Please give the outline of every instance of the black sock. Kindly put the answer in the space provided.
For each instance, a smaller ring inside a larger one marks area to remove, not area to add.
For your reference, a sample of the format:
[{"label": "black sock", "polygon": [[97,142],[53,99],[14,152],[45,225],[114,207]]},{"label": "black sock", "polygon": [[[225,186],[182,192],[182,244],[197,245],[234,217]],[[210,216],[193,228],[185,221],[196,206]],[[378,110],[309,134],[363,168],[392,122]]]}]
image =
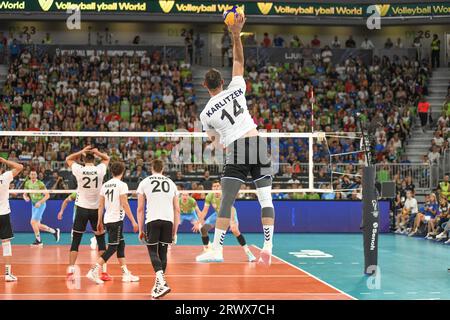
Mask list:
[{"label": "black sock", "polygon": [[202,239],[203,245],[207,246],[209,243],[209,236],[202,236]]}]

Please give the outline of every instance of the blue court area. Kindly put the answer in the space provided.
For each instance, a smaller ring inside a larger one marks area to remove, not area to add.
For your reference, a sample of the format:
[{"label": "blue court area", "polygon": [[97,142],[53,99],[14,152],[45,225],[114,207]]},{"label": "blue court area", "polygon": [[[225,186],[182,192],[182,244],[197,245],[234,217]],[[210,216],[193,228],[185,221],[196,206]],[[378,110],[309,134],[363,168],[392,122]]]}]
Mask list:
[{"label": "blue court area", "polygon": [[[379,278],[375,279],[363,275],[363,251],[361,234],[317,234],[303,233],[301,234],[275,234],[275,241],[274,254],[280,258],[296,266],[358,299],[450,299],[450,274],[447,270],[450,266],[450,246],[437,243],[418,238],[409,238],[405,236],[389,234],[381,234],[379,240],[379,259],[380,269]],[[178,239],[178,245],[201,245],[199,234],[179,234]],[[33,238],[32,234],[26,233],[17,233],[12,244],[28,244],[32,242]],[[248,243],[261,247],[262,243],[262,234],[250,233],[245,235]],[[128,245],[138,245],[137,234],[126,234],[126,241]],[[47,234],[43,234],[44,245],[54,245],[54,239]],[[237,240],[229,233],[226,239],[225,245],[237,245]],[[63,233],[60,244],[70,244],[70,234]],[[91,234],[87,234],[83,239],[83,244],[88,244]]]}]

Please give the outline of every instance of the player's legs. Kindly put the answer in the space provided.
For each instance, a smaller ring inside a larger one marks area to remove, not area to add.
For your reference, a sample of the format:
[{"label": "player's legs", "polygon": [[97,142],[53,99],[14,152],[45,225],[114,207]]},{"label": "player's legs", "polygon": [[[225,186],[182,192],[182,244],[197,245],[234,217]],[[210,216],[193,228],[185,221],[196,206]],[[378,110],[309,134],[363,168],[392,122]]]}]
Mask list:
[{"label": "player's legs", "polygon": [[121,267],[122,275],[122,282],[137,282],[140,280],[138,276],[133,275],[128,269],[126,264],[125,253],[125,242],[123,237],[119,243],[117,251],[117,256],[119,263]]},{"label": "player's legs", "polygon": [[30,223],[33,230],[35,237],[35,241],[31,244],[34,246],[42,246],[42,243],[40,233],[40,222],[42,218],[43,213],[43,209],[45,209],[44,205],[42,205],[38,208],[36,208],[33,203],[32,206],[32,210]]},{"label": "player's legs", "polygon": [[69,264],[67,276],[68,280],[72,280],[75,269],[75,264],[77,259],[79,248],[80,242],[81,244],[82,237],[86,229],[89,218],[88,210],[80,207],[77,207],[76,210],[77,214],[76,214],[72,230],[72,239],[70,251],[69,256]]},{"label": "player's legs", "polygon": [[168,229],[167,224],[171,225],[173,224],[160,220],[152,221],[147,224],[147,240],[148,238],[147,248],[152,265],[156,275],[155,284],[152,290],[152,297],[158,298],[170,292],[170,288],[167,286],[164,274],[165,269],[167,265],[167,247],[171,242],[172,234],[172,230],[170,230],[170,236],[166,234]]},{"label": "player's legs", "polygon": [[11,223],[9,214],[5,215],[0,215],[0,237],[2,244],[2,252],[5,265],[5,282],[13,282],[18,280],[12,273],[11,267],[12,253],[12,248],[10,240],[14,237]]},{"label": "player's legs", "polygon": [[60,238],[60,229],[58,228],[52,228],[46,225],[41,223],[42,217],[45,211],[46,207],[46,203],[44,203],[38,208],[42,210],[41,217],[41,218],[39,221],[39,230],[47,232],[51,234],[55,237],[55,241],[58,242],[59,242]]},{"label": "player's legs", "polygon": [[214,228],[214,225],[208,224],[210,223],[205,223],[200,230],[201,237],[203,245],[205,251],[210,249],[210,242],[209,235],[209,231]]},{"label": "player's legs", "polygon": [[238,242],[243,249],[245,253],[247,256],[249,262],[252,262],[256,260],[256,259],[251,251],[248,246],[245,239],[244,235],[240,232],[239,227],[239,223],[237,220],[237,216],[236,214],[236,219],[234,223],[231,223],[230,228],[231,231],[236,238]]},{"label": "player's legs", "polygon": [[264,243],[259,262],[267,264],[271,264],[271,256],[273,244],[274,223],[275,219],[275,213],[273,204],[271,191],[272,189],[272,179],[269,175],[269,177],[264,177],[260,179],[255,181],[255,185],[257,190],[257,194],[258,200],[261,206],[261,219],[263,228],[264,238]]},{"label": "player's legs", "polygon": [[[91,228],[94,233],[96,239],[98,251],[98,256],[100,257],[105,253],[106,249],[106,247],[105,232],[101,233],[100,234],[97,230],[98,216],[98,210],[96,209],[90,209],[89,211],[89,215],[88,217]],[[106,281],[111,281],[112,277],[107,273],[107,265],[105,262],[102,266],[101,276],[101,280]]]},{"label": "player's legs", "polygon": [[238,179],[223,177],[221,182],[222,194],[220,208],[215,225],[215,230],[212,250],[206,252],[196,257],[197,262],[223,262],[223,253],[222,253],[225,236],[230,224],[231,212],[234,201],[243,181]]}]

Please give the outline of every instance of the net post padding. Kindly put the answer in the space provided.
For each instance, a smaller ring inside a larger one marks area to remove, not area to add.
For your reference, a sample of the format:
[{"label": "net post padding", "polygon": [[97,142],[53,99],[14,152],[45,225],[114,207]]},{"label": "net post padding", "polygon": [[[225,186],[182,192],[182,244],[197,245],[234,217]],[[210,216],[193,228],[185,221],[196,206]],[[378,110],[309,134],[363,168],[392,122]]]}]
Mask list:
[{"label": "net post padding", "polygon": [[375,171],[375,166],[371,165],[363,168],[363,173],[362,184],[363,188],[362,193],[363,204],[362,225],[364,248],[364,256],[365,260],[364,273],[372,275],[377,272],[378,260],[378,245],[379,221],[379,209],[377,195],[377,191],[375,183],[376,172]]}]

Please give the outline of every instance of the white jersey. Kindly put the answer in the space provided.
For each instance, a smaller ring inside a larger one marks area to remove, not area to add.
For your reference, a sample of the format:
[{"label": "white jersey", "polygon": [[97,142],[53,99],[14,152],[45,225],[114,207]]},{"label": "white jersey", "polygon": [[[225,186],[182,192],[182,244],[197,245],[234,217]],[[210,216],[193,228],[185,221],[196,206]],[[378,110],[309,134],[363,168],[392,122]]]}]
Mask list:
[{"label": "white jersey", "polygon": [[10,213],[11,212],[10,208],[9,199],[9,187],[14,178],[12,172],[13,171],[7,171],[0,175],[0,215],[6,215]]},{"label": "white jersey", "polygon": [[414,198],[410,198],[412,199],[406,199],[404,204],[404,208],[409,209],[410,209],[412,214],[418,213],[418,207],[417,200]]},{"label": "white jersey", "polygon": [[173,202],[174,197],[178,195],[177,187],[171,179],[160,174],[155,174],[148,177],[141,181],[136,192],[146,197],[146,218],[145,223],[148,223],[152,221],[159,220],[174,222],[174,209]]},{"label": "white jersey", "polygon": [[220,143],[227,147],[236,140],[244,136],[249,131],[257,127],[249,113],[245,96],[246,88],[245,79],[241,76],[234,76],[227,89],[212,97],[210,99],[201,113],[200,118],[204,130],[212,129],[218,132],[220,136]]},{"label": "white jersey", "polygon": [[99,199],[100,191],[107,169],[106,165],[102,163],[96,166],[83,166],[75,162],[72,166],[72,173],[76,178],[78,187],[77,188],[77,197],[75,202],[75,206],[87,209],[98,209],[99,203]]},{"label": "white jersey", "polygon": [[120,196],[128,194],[128,188],[127,184],[116,178],[114,178],[104,183],[99,194],[105,198],[105,207],[104,222],[105,224],[110,223],[121,221],[124,219],[125,213],[121,205]]}]

